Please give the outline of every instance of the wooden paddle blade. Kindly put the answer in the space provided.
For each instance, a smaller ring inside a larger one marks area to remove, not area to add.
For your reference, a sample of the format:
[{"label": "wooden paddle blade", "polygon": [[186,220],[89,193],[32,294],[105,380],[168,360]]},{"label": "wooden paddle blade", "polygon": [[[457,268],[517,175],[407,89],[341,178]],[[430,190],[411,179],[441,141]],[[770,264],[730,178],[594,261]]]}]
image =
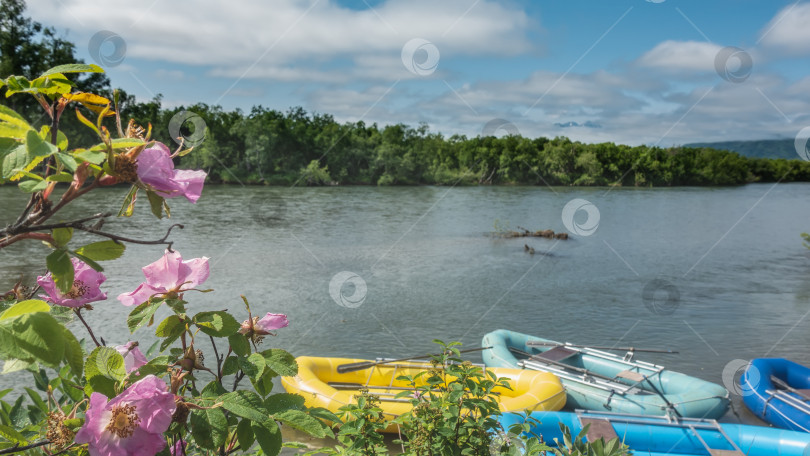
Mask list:
[{"label": "wooden paddle blade", "polygon": [[369,368],[374,366],[379,363],[373,362],[358,362],[356,363],[350,363],[337,366],[336,371],[341,374],[346,373],[353,372]]}]

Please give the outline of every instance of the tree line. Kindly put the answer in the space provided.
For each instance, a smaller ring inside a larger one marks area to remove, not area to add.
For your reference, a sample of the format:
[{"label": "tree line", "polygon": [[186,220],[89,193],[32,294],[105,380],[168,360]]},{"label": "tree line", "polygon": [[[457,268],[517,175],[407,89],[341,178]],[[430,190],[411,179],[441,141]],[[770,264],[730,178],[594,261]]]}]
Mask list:
[{"label": "tree line", "polygon": [[[444,185],[507,184],[589,186],[619,185],[624,186],[738,185],[751,182],[810,181],[810,162],[780,159],[749,158],[730,152],[704,147],[679,147],[629,146],[610,143],[586,144],[563,137],[543,138],[443,135],[422,124],[415,127],[401,124],[381,126],[362,122],[338,122],[329,114],[309,113],[299,106],[284,112],[257,106],[246,112],[239,109],[229,111],[202,103],[186,107],[163,108],[160,95],[145,103],[119,90],[120,109],[123,120],[132,118],[144,127],[151,124],[154,138],[172,146],[169,123],[181,111],[193,112],[204,120],[204,138],[194,152],[178,159],[178,166],[207,170],[210,182],[277,185]],[[0,78],[15,74],[33,78],[46,69],[60,64],[80,62],[75,55],[75,45],[59,37],[56,32],[24,16],[24,0],[0,0]],[[74,113],[66,112],[60,127],[77,143],[71,147],[96,143],[94,133],[79,123]],[[76,80],[79,90],[112,96],[110,81],[103,75],[96,74]],[[32,97],[26,105],[21,97],[6,98],[0,92],[0,103],[7,104],[36,124],[40,109]],[[201,139],[203,131],[193,132],[194,125],[188,121],[179,132]]]},{"label": "tree line", "polygon": [[[564,138],[529,138],[513,135],[500,137],[452,135],[448,137],[432,131],[424,124],[414,127],[401,124],[382,126],[361,122],[338,122],[329,114],[308,113],[299,106],[283,112],[258,106],[247,113],[204,104],[168,109],[161,109],[160,99],[146,103],[133,103],[122,110],[140,122],[152,124],[156,137],[170,143],[168,124],[172,117],[184,110],[198,114],[206,123],[205,139],[192,153],[179,159],[182,167],[206,169],[212,182],[278,185],[442,185],[509,184],[587,186],[674,186],[737,185],[753,182],[810,181],[810,163],[798,160],[747,158],[731,152],[702,147],[663,147],[618,145],[613,143],[587,144]],[[185,131],[191,138],[202,136]]]}]

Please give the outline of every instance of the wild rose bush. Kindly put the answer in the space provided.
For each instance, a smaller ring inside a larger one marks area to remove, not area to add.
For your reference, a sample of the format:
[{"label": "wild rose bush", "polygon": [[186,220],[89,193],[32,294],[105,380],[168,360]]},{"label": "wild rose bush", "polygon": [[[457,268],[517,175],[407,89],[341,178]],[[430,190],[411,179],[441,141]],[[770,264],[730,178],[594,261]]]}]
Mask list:
[{"label": "wild rose bush", "polygon": [[[233,315],[225,311],[198,311],[186,300],[201,292],[210,272],[207,258],[184,259],[168,240],[171,229],[158,241],[126,238],[101,228],[101,222],[114,214],[101,213],[66,222],[51,222],[52,217],[73,201],[101,186],[131,184],[117,216],[128,217],[134,213],[139,194],[146,194],[149,209],[158,219],[169,215],[168,199],[183,197],[193,204],[200,198],[206,174],[202,171],[175,170],[172,157],[190,152],[181,147],[173,153],[166,145],[150,140],[151,128],[129,122],[124,129],[114,100],[76,91],[67,74],[104,71],[96,65],[57,66],[32,81],[15,75],[0,81],[8,96],[34,96],[51,122],[38,130],[10,108],[0,105],[0,183],[15,182],[21,191],[30,195],[26,206],[13,223],[0,231],[0,249],[21,241],[40,241],[52,250],[43,260],[43,274],[33,283],[18,282],[0,301],[0,358],[5,362],[3,373],[30,371],[35,388],[0,390],[0,397],[15,398],[9,402],[0,400],[0,454],[20,453],[128,456],[175,455],[207,453],[222,455],[259,450],[268,455],[278,454],[283,446],[279,423],[322,437],[334,435],[319,418],[339,423],[338,418],[323,409],[307,409],[301,396],[283,393],[271,394],[273,377],[297,374],[295,359],[283,349],[263,347],[266,336],[290,324],[284,314],[253,315],[248,301],[243,296],[244,310]],[[142,267],[145,282],[109,301],[101,263],[121,257],[128,243],[165,245],[165,252],[155,251],[156,262]],[[121,329],[131,334],[121,345],[107,346],[93,334],[93,313],[103,305],[131,306],[132,310]],[[68,107],[75,107],[75,115],[99,136],[100,143],[69,149],[68,139],[59,129],[59,120]],[[160,340],[143,352],[136,334],[150,329]],[[72,235],[79,230],[104,239],[84,245],[76,245]],[[171,315],[156,324],[153,317],[161,306],[170,309]],[[214,351],[215,359],[206,363],[199,348],[204,345]],[[75,334],[65,325],[76,318],[83,326],[81,334]]]}]

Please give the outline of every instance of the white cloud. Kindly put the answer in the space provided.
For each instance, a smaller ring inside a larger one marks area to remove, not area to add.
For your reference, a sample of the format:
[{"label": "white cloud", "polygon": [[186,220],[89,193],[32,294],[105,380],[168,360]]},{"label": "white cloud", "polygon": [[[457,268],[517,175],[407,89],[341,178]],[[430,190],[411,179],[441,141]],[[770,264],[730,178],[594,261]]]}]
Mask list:
[{"label": "white cloud", "polygon": [[637,60],[637,64],[646,67],[670,71],[703,72],[714,71],[715,58],[722,47],[714,43],[690,41],[680,41],[666,40],[645,53]]},{"label": "white cloud", "polygon": [[782,54],[803,56],[810,55],[810,8],[810,3],[793,4],[780,11],[762,30],[760,34],[760,40],[763,45]]},{"label": "white cloud", "polygon": [[326,77],[345,78],[344,71],[336,71],[327,64],[339,59],[355,61],[351,77],[385,77],[406,73],[399,57],[403,45],[412,38],[424,38],[434,43],[443,56],[466,55],[513,56],[527,51],[532,47],[525,35],[532,23],[523,11],[511,9],[493,0],[474,1],[388,0],[373,9],[353,10],[338,5],[335,0],[242,0],[237,3],[214,0],[198,0],[191,2],[158,0],[150,9],[147,4],[122,0],[107,0],[101,8],[96,0],[29,0],[29,10],[36,20],[62,28],[71,28],[81,24],[79,32],[90,31],[86,36],[78,36],[78,43],[87,43],[92,33],[99,30],[110,30],[126,40],[128,58],[165,61],[214,68],[213,75],[285,80],[306,79],[320,81]]},{"label": "white cloud", "polygon": [[[194,3],[160,0],[151,7],[120,0],[109,0],[103,9],[91,0],[28,0],[34,19],[60,28],[75,27],[78,16],[89,36],[72,39],[84,50],[92,32],[109,28],[127,40],[127,60],[114,70],[124,75],[137,73],[144,86],[178,97],[165,105],[179,104],[179,99],[212,96],[198,101],[232,103],[245,109],[244,98],[285,111],[289,104],[301,104],[309,111],[333,114],[337,120],[384,124],[429,122],[433,131],[478,135],[485,124],[496,117],[512,121],[525,136],[567,136],[579,141],[669,145],[700,141],[791,137],[808,122],[810,77],[788,75],[770,66],[772,56],[810,52],[810,28],[800,26],[810,22],[810,5],[783,10],[761,31],[762,44],[747,51],[755,62],[754,70],[733,81],[716,73],[715,60],[724,47],[718,43],[665,40],[640,55],[622,55],[605,70],[579,72],[582,65],[569,72],[521,61],[538,49],[555,43],[529,43],[539,25],[522,11],[510,9],[511,3],[492,0],[386,0],[373,9],[353,10],[339,6],[336,0],[279,0],[271,2],[251,0],[223,3],[212,0],[198,0]],[[404,67],[400,55],[403,44],[416,37],[434,42],[441,55],[437,71],[427,76],[414,75]],[[496,62],[508,76],[489,80],[479,75],[483,62]],[[603,128],[564,128],[553,125],[591,121]],[[166,67],[150,77],[138,64]],[[185,86],[192,86],[198,93],[181,93]],[[733,58],[727,71],[735,72]]]},{"label": "white cloud", "polygon": [[[396,85],[376,85],[365,88],[322,89],[310,94],[308,105],[313,111],[333,113],[339,121],[363,120],[368,124],[376,122],[381,125],[403,123],[414,126],[423,121],[429,123],[433,131],[442,131],[448,136],[454,133],[476,136],[490,119],[501,118],[514,123],[522,134],[530,137],[563,135],[583,142],[612,142],[628,144],[655,144],[667,146],[696,142],[791,137],[810,120],[805,113],[810,112],[810,100],[802,96],[810,87],[810,76],[793,83],[778,75],[756,72],[742,83],[731,83],[716,75],[706,83],[683,85],[676,79],[664,81],[657,75],[631,65],[612,74],[601,70],[584,74],[541,71],[517,81],[486,81],[455,85],[455,93],[438,81],[428,91],[418,82],[403,81]],[[572,122],[583,124],[589,120],[602,128],[562,128],[553,124]],[[530,106],[544,94],[542,101],[529,111]]]}]

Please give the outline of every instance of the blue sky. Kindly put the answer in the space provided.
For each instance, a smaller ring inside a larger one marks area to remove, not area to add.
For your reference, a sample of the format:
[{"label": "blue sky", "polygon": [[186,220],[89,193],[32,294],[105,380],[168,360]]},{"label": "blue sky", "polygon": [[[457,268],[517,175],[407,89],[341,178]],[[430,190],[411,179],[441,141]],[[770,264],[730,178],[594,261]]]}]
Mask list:
[{"label": "blue sky", "polygon": [[[151,0],[146,2],[75,0],[29,0],[29,14],[36,20],[56,28],[77,45],[81,58],[105,65],[114,84],[145,100],[162,93],[165,107],[203,102],[248,111],[253,104],[286,111],[291,105],[335,116],[340,121],[417,124],[423,121],[442,134],[478,135],[492,119],[503,119],[525,136],[567,136],[580,141],[670,145],[701,141],[791,138],[810,123],[810,2],[774,0],[618,0],[522,1],[460,0],[230,0]],[[93,49],[91,37],[102,31],[119,36]],[[117,50],[123,59],[118,64],[106,65]],[[123,42],[127,51],[114,45]]]}]

